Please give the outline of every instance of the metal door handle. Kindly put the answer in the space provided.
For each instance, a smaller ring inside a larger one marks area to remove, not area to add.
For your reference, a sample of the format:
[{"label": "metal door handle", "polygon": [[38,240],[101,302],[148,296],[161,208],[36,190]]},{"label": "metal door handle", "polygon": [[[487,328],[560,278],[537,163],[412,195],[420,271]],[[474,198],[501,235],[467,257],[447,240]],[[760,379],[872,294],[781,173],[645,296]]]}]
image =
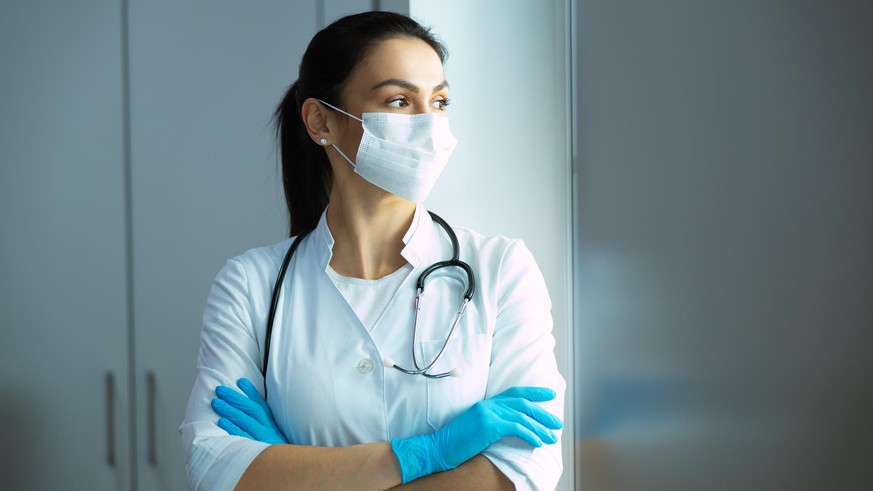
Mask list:
[{"label": "metal door handle", "polygon": [[153,467],[157,467],[156,444],[156,411],[155,407],[156,401],[156,376],[153,371],[149,371],[146,376],[147,382],[147,404],[148,460],[149,465]]},{"label": "metal door handle", "polygon": [[105,380],[106,390],[106,412],[107,434],[107,462],[110,468],[114,468],[116,463],[115,446],[115,426],[114,422],[115,404],[115,390],[114,375],[111,371],[106,374]]}]

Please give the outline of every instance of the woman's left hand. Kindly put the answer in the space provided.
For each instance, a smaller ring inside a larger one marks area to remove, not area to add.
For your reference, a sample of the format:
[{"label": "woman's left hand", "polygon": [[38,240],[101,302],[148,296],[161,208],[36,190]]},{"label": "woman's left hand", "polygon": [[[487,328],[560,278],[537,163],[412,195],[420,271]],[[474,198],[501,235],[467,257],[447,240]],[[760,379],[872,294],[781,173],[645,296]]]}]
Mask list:
[{"label": "woman's left hand", "polygon": [[277,426],[274,420],[269,406],[251,382],[245,378],[241,378],[237,383],[243,394],[225,386],[218,386],[215,391],[218,398],[212,400],[212,408],[219,415],[218,426],[226,431],[231,435],[240,436],[271,444],[285,444],[289,443]]}]

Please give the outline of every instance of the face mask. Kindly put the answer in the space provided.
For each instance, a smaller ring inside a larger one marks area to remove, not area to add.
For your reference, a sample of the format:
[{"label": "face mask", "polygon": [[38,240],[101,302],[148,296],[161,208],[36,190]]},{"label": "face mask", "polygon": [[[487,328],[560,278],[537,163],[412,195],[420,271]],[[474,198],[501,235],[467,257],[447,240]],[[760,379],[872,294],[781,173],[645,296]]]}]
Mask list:
[{"label": "face mask", "polygon": [[450,130],[448,118],[431,113],[411,115],[387,113],[363,113],[362,120],[328,103],[321,101],[325,105],[362,123],[363,131],[355,162],[351,161],[336,145],[332,144],[333,148],[354,167],[356,173],[371,183],[388,192],[413,202],[421,202],[426,199],[446,164],[457,142]]}]

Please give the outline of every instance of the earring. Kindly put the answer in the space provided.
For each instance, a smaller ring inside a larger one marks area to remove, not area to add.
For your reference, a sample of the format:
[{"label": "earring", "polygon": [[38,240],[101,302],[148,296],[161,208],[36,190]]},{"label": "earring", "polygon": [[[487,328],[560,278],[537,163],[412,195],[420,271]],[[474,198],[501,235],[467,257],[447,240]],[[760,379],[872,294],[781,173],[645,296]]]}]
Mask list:
[{"label": "earring", "polygon": [[328,141],[326,138],[321,138],[320,140],[320,144],[323,145],[327,145]]}]

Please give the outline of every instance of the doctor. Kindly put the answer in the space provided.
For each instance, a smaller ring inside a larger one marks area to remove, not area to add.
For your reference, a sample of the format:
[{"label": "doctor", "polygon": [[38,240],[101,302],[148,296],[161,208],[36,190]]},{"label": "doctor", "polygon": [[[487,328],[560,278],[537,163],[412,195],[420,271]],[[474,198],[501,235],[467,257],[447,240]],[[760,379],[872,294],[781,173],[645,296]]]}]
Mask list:
[{"label": "doctor", "polygon": [[[291,86],[276,112],[285,193],[293,237],[273,246],[254,249],[228,261],[216,277],[205,308],[196,378],[181,431],[191,489],[261,489],[296,486],[302,489],[387,489],[399,485],[419,489],[554,489],[561,472],[560,433],[565,383],[556,368],[549,296],[534,259],[521,241],[442,226],[422,205],[456,143],[448,124],[449,87],[443,71],[446,49],[429,31],[404,15],[370,11],[340,19],[314,36],[301,62],[298,81]],[[439,269],[426,278],[425,291],[418,303],[416,283],[427,267],[456,255],[470,267],[469,277],[459,265]],[[274,282],[295,237],[300,237],[278,291],[272,334],[267,336]],[[470,301],[461,309],[465,292],[471,292]]]}]

